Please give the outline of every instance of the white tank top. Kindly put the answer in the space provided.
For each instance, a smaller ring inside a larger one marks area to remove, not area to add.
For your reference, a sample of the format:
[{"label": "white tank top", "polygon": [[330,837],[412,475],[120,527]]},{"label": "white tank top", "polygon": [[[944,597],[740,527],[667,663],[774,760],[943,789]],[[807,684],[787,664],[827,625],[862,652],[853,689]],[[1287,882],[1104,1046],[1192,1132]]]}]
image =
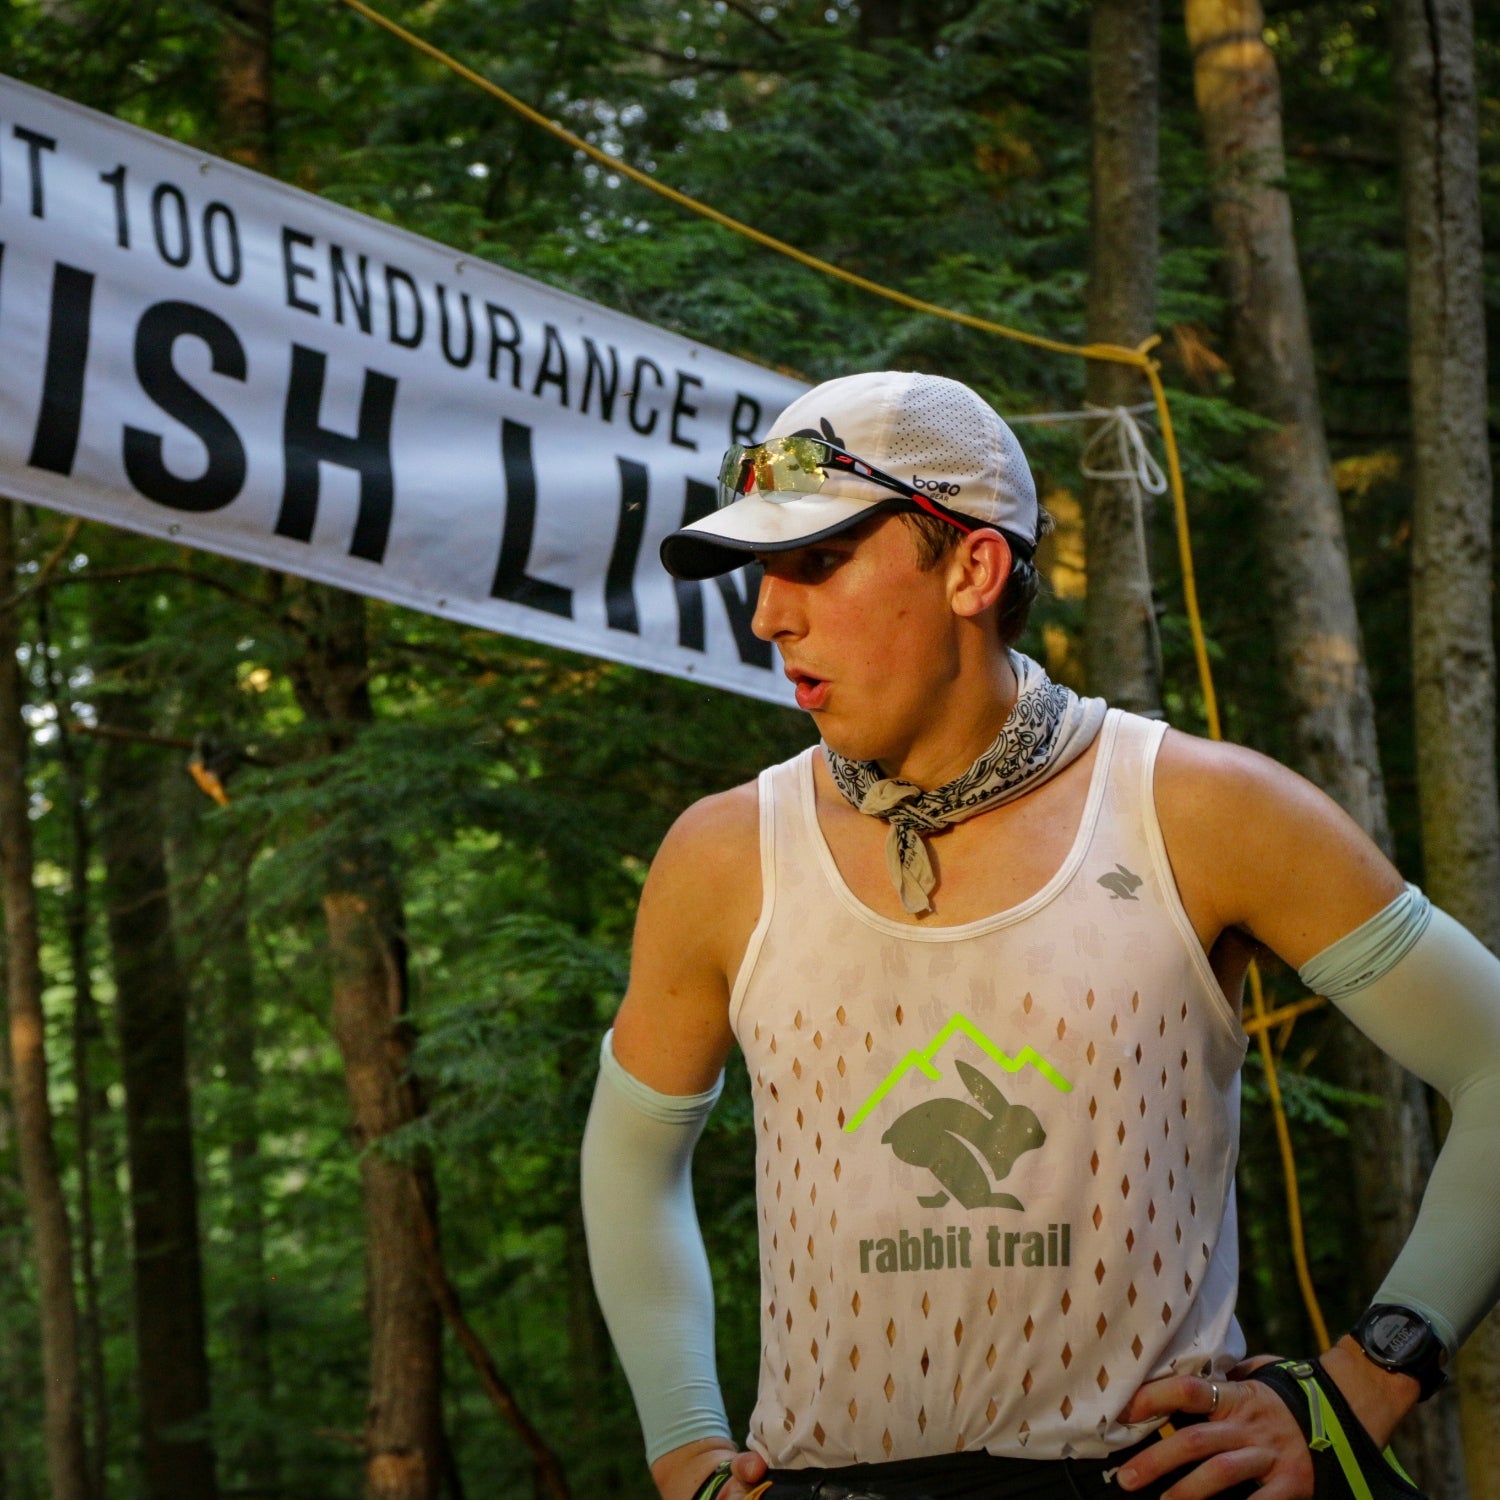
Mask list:
[{"label": "white tank top", "polygon": [[845,885],[816,822],[812,750],[760,776],[762,911],[732,992],[730,1017],[754,1082],[763,1356],[749,1443],[775,1467],[837,1466],[965,1450],[1041,1458],[1103,1456],[1143,1435],[1120,1424],[1119,1412],[1146,1378],[1226,1369],[1245,1349],[1233,1315],[1238,1263],[1234,1197],[1243,1034],[1181,906],[1154,811],[1151,776],[1165,726],[1111,710],[1104,723],[1081,825],[1061,869],[1020,906],[956,927],[912,927],[872,912]]}]

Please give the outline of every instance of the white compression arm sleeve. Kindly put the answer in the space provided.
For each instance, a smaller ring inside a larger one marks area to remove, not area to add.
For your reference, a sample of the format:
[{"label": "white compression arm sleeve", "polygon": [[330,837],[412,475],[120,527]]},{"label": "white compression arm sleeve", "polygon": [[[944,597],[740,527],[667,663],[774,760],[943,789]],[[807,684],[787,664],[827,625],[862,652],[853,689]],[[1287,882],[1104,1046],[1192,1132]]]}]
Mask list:
[{"label": "white compression arm sleeve", "polygon": [[594,1285],[612,1340],[630,1385],[645,1438],[648,1464],[680,1445],[706,1437],[729,1438],[730,1430],[716,1374],[713,1295],[709,1267],[692,1197],[691,1153],[723,1087],[723,1076],[705,1093],[687,1096],[662,1095],[626,1072],[613,1056],[609,1033],[601,1047],[601,1066],[582,1147],[582,1206]]},{"label": "white compression arm sleeve", "polygon": [[[1495,1167],[1500,1158],[1500,962],[1470,933],[1411,889],[1384,911],[1308,962],[1298,973],[1310,988],[1327,995],[1374,1043],[1441,1093],[1452,1106],[1452,1126],[1433,1169],[1414,1228],[1374,1300],[1409,1306],[1425,1315],[1452,1354],[1500,1297],[1500,1194]],[[1370,958],[1376,948],[1384,948],[1385,960]]]}]

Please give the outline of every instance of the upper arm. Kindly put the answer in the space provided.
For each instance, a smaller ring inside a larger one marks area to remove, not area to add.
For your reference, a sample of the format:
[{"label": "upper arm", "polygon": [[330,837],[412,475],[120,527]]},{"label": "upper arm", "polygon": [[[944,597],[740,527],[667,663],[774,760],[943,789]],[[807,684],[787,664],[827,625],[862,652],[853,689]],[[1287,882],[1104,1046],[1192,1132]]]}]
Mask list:
[{"label": "upper arm", "polygon": [[728,1017],[730,988],[758,915],[760,902],[758,796],[754,782],[696,803],[678,819],[662,844],[646,880],[638,910],[627,994],[615,1021],[612,1049],[625,1070],[651,1087],[668,1094],[697,1093],[713,1085],[733,1042]]},{"label": "upper arm", "polygon": [[1297,968],[1385,906],[1405,889],[1401,876],[1359,825],[1321,790],[1293,772],[1257,752],[1169,731],[1158,754],[1154,804],[1182,901],[1207,949],[1225,929],[1240,929]]}]

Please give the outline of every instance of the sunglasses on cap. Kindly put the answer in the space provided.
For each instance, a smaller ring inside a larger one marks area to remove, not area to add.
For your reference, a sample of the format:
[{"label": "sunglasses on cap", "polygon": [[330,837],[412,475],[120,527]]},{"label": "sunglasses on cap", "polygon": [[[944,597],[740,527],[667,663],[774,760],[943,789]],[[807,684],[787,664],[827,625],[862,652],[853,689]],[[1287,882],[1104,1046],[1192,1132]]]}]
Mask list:
[{"label": "sunglasses on cap", "polygon": [[900,495],[919,510],[951,524],[968,535],[979,527],[972,518],[964,519],[917,490],[825,440],[800,435],[776,438],[754,445],[733,445],[725,452],[719,475],[717,508],[725,508],[752,492],[773,503],[783,503],[796,497],[817,494],[831,471],[863,478]]}]

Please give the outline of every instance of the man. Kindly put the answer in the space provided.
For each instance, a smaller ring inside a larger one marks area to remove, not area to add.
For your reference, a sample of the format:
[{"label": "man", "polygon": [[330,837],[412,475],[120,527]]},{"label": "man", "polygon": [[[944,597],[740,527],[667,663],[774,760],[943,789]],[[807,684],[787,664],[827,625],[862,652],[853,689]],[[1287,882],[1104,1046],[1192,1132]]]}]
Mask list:
[{"label": "man", "polygon": [[[1009,429],[972,390],[939,377],[886,372],[828,381],[792,403],[764,443],[726,454],[719,511],[666,539],[662,559],[676,576],[702,579],[757,557],[764,569],[753,628],[774,645],[822,739],[818,748],[687,811],[665,839],[641,898],[629,990],[606,1044],[584,1151],[584,1203],[597,1289],[641,1414],[653,1474],[664,1500],[1040,1496],[1261,1494],[1268,1500],[1346,1493],[1355,1470],[1377,1495],[1417,1493],[1377,1452],[1500,1292],[1500,1217],[1489,1164],[1500,1141],[1500,964],[1399,876],[1350,818],[1307,782],[1253,752],[1201,741],[1072,695],[1011,649],[1037,585],[1032,558],[1041,520],[1026,460]],[[1451,1097],[1456,1115],[1416,1230],[1368,1315],[1315,1365],[1249,1365],[1234,1317],[1240,983],[1256,945],[1280,953],[1388,1050]],[[746,1453],[731,1441],[714,1374],[711,1289],[691,1201],[690,1154],[736,1040],[754,1081],[764,1354]]]}]

